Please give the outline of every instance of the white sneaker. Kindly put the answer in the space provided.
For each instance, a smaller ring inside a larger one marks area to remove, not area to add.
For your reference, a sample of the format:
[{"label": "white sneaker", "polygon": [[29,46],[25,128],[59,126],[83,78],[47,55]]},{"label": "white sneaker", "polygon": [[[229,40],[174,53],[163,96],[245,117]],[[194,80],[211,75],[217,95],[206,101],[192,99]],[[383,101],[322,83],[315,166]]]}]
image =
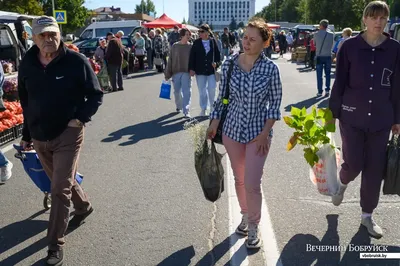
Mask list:
[{"label": "white sneaker", "polygon": [[186,118],[191,118],[191,117],[190,113],[185,113],[184,116]]},{"label": "white sneaker", "polygon": [[344,197],[344,193],[347,188],[347,185],[342,184],[342,183],[339,176],[338,179],[339,185],[339,189],[337,193],[337,194],[331,197],[333,205],[338,206],[342,203]]},{"label": "white sneaker", "polygon": [[240,235],[245,236],[249,235],[248,234],[248,214],[243,214],[241,223],[240,223],[235,232]]},{"label": "white sneaker", "polygon": [[0,176],[1,182],[5,182],[10,179],[12,175],[12,171],[13,165],[9,160],[7,164],[7,165],[3,167],[1,167],[1,172]]},{"label": "white sneaker", "polygon": [[383,236],[383,232],[380,226],[377,225],[374,221],[371,216],[367,216],[369,217],[363,217],[361,221],[361,224],[367,228],[368,233],[372,236],[376,238],[380,238]]},{"label": "white sneaker", "polygon": [[249,227],[248,235],[248,239],[246,241],[246,247],[249,249],[257,249],[261,247],[262,243],[261,239],[259,238],[259,234],[258,225],[250,224]]}]

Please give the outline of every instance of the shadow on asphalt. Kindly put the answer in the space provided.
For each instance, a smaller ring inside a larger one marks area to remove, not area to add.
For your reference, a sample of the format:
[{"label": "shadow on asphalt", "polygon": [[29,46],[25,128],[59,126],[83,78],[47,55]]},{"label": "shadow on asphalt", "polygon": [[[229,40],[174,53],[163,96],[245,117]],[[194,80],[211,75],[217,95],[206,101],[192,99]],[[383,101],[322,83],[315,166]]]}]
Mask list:
[{"label": "shadow on asphalt", "polygon": [[[327,215],[328,228],[321,241],[313,235],[309,234],[298,234],[291,238],[284,248],[280,257],[280,261],[283,266],[300,266],[315,265],[320,266],[335,265],[350,266],[365,265],[374,266],[383,265],[381,260],[378,259],[374,260],[360,259],[360,250],[350,250],[362,246],[369,246],[373,247],[369,234],[364,226],[360,225],[359,229],[350,242],[342,259],[340,259],[340,251],[307,251],[307,247],[330,246],[339,247],[339,235],[337,230],[338,222],[338,215]],[[398,260],[385,260],[385,266],[398,266],[399,264]],[[387,252],[400,252],[400,247],[391,246],[387,246]],[[375,251],[366,251],[366,253],[371,253]]]},{"label": "shadow on asphalt", "polygon": [[[47,221],[39,220],[32,220],[41,215],[47,211],[41,210],[30,217],[26,219],[6,226],[0,229],[0,254],[1,254],[15,247],[29,239],[41,233],[47,229],[48,223]],[[0,265],[15,265],[19,263],[34,254],[38,252],[46,247],[48,243],[46,238],[42,238],[29,246],[21,250],[16,253],[11,255],[2,261],[0,261]]]},{"label": "shadow on asphalt", "polygon": [[119,146],[127,146],[135,144],[142,140],[147,139],[151,139],[156,138],[173,133],[183,130],[184,123],[189,121],[181,115],[177,118],[169,119],[180,114],[177,112],[172,113],[168,114],[151,121],[141,123],[123,128],[115,132],[110,133],[108,138],[103,139],[102,142],[113,142],[119,140],[124,136],[130,136],[128,141],[119,144]]},{"label": "shadow on asphalt", "polygon": [[[237,242],[240,237],[234,233],[223,241],[217,245],[203,257],[200,261],[195,264],[197,266],[206,266],[215,265],[225,255],[230,252],[231,244],[233,245]],[[191,264],[191,260],[195,255],[195,249],[191,246],[180,250],[174,253],[156,266],[182,266],[195,265]],[[226,266],[234,265],[231,263],[235,261],[235,265],[241,265],[243,261],[247,258],[247,255],[251,255],[251,251],[247,251],[247,249],[244,244],[240,248],[225,265]],[[254,254],[257,251],[253,251]],[[243,249],[245,250],[243,253]]]},{"label": "shadow on asphalt", "polygon": [[160,263],[156,265],[159,266],[175,266],[173,265],[187,266],[191,264],[191,260],[195,255],[195,251],[193,246],[189,246],[174,253],[167,258],[163,261]]},{"label": "shadow on asphalt", "polygon": [[[323,96],[321,97],[313,97],[302,101],[294,104],[290,104],[288,105],[284,108],[285,112],[289,112],[291,111],[291,107],[295,107],[301,109],[304,107],[307,109],[314,105],[318,103],[318,108],[324,108],[328,106],[329,98]],[[321,102],[319,101],[324,100]]]}]

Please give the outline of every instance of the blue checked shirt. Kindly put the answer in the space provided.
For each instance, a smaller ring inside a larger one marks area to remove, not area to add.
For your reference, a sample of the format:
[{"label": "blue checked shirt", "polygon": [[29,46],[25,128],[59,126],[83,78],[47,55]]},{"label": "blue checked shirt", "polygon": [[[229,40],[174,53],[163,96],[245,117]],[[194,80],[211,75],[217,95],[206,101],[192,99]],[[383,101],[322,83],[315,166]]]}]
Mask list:
[{"label": "blue checked shirt", "polygon": [[[282,85],[278,66],[270,60],[262,53],[255,63],[251,70],[248,74],[238,66],[238,55],[235,55],[231,60],[234,60],[234,65],[231,76],[230,83],[230,92],[227,117],[223,126],[223,134],[236,141],[242,143],[248,143],[261,133],[268,119],[281,120],[281,114],[280,109],[282,97]],[[222,66],[222,72],[218,98],[214,105],[214,111],[210,114],[210,119],[220,119],[223,109],[222,99],[225,93],[227,78],[230,60],[227,59]],[[270,135],[272,138],[272,129]]]}]

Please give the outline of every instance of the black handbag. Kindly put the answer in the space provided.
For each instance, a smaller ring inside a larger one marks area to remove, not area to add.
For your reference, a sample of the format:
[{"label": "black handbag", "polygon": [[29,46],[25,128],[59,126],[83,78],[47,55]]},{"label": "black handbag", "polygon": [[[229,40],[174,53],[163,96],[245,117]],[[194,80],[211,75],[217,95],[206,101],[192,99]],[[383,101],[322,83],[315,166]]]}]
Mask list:
[{"label": "black handbag", "polygon": [[223,144],[222,141],[222,133],[223,125],[227,116],[229,99],[230,87],[230,81],[233,68],[234,64],[234,60],[230,60],[229,67],[227,74],[227,79],[225,85],[225,93],[223,98],[221,99],[223,104],[223,108],[218,128],[216,134],[212,140],[212,142],[219,144]]}]

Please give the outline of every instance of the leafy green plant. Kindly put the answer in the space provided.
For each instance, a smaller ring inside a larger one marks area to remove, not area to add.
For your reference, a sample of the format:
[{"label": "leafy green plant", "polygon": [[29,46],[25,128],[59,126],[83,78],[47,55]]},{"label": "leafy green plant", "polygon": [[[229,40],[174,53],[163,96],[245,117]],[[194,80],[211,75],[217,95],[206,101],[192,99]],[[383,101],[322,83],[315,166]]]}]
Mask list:
[{"label": "leafy green plant", "polygon": [[318,109],[314,106],[309,114],[305,107],[301,109],[294,107],[291,108],[291,115],[283,117],[286,124],[295,130],[287,145],[287,150],[289,151],[293,149],[297,144],[305,146],[304,150],[304,157],[309,165],[313,167],[319,160],[317,153],[322,145],[330,143],[330,139],[327,135],[328,132],[336,132],[336,127],[334,123],[330,123],[333,119],[332,112],[327,108]]}]

